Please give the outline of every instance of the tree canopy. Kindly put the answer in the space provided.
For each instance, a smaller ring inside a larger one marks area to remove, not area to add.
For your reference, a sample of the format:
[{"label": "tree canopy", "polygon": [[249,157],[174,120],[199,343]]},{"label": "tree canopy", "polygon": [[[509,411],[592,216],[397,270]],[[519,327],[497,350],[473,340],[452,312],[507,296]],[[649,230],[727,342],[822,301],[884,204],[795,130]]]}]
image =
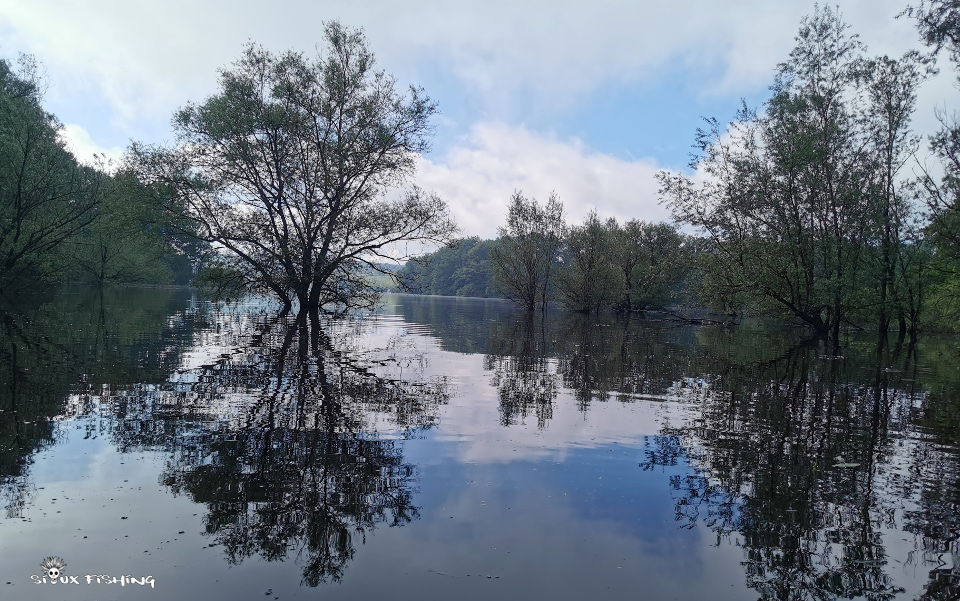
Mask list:
[{"label": "tree canopy", "polygon": [[173,116],[177,145],[172,148],[139,145],[134,148],[133,161],[141,177],[170,191],[168,208],[175,224],[219,249],[218,267],[244,290],[273,294],[288,310],[295,299],[302,310],[316,311],[327,305],[345,307],[371,304],[376,294],[366,275],[384,260],[403,258],[399,243],[448,241],[456,229],[441,198],[412,186],[397,194],[414,170],[416,156],[427,149],[436,105],[416,86],[401,95],[393,77],[377,69],[362,32],[331,22],[324,27],[324,44],[313,59],[293,51],[277,54],[251,43],[233,65],[220,71],[219,91],[200,104],[188,104]]},{"label": "tree canopy", "polygon": [[795,318],[819,332],[837,336],[842,324],[858,325],[875,318],[883,331],[891,314],[900,315],[902,324],[917,318],[911,270],[917,267],[910,250],[909,226],[913,216],[898,172],[917,145],[908,128],[917,86],[925,75],[925,60],[913,51],[899,59],[866,59],[862,45],[834,10],[823,7],[802,22],[793,52],[779,67],[770,98],[760,114],[745,107],[726,129],[713,119],[698,135],[700,154],[692,165],[706,176],[701,184],[681,174],[660,173],[661,191],[679,221],[696,227],[709,238],[704,269],[714,291],[728,300],[735,297],[750,299],[760,311]]}]

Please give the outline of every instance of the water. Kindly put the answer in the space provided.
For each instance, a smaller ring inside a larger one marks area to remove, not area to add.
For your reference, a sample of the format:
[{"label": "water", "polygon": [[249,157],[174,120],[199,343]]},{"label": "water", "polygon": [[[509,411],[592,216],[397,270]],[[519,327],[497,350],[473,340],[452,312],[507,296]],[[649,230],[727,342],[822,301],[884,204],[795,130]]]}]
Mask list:
[{"label": "water", "polygon": [[[556,315],[530,320],[503,301],[388,295],[381,314],[300,326],[253,304],[216,309],[179,290],[79,290],[6,310],[0,323],[0,597],[6,599],[368,599],[388,596],[394,599],[960,599],[960,340],[928,337],[915,347],[852,337],[839,359],[816,345],[803,345],[802,331],[679,325],[654,320]],[[40,562],[51,555],[63,559],[62,579],[53,585]]]}]

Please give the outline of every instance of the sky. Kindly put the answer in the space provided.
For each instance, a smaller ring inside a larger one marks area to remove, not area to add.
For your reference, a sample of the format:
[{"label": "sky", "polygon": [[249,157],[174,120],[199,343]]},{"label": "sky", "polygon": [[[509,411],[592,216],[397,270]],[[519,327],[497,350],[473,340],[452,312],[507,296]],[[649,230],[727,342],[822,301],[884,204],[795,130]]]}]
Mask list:
[{"label": "sky", "polygon": [[[68,144],[82,160],[97,152],[118,160],[131,141],[172,144],[171,115],[188,101],[201,102],[216,91],[218,70],[238,58],[245,43],[255,41],[278,53],[291,49],[314,54],[321,39],[325,20],[363,29],[380,68],[396,76],[399,85],[420,85],[439,106],[432,149],[421,157],[413,182],[445,198],[464,235],[494,237],[515,189],[544,202],[554,190],[564,204],[569,222],[578,223],[593,209],[603,218],[669,220],[669,210],[660,202],[655,174],[661,170],[686,170],[695,135],[705,116],[729,122],[742,103],[762,108],[778,64],[788,57],[802,18],[814,12],[814,2],[773,0],[578,1],[304,0],[251,1],[0,0],[0,56],[14,60],[19,53],[33,54],[43,66],[47,85],[44,106],[60,118]],[[910,49],[923,49],[911,20],[897,17],[907,0],[841,0],[835,6],[872,55],[898,56]],[[913,128],[924,136],[938,129],[935,109],[954,110],[960,97],[952,67],[943,59],[940,74],[922,85]]]}]

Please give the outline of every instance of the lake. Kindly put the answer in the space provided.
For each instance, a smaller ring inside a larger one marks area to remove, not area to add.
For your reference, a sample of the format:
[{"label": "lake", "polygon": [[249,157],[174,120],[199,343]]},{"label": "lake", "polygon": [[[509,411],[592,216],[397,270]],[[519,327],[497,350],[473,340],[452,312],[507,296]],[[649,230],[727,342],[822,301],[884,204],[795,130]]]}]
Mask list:
[{"label": "lake", "polygon": [[24,300],[0,313],[0,594],[3,599],[647,599],[959,599],[960,587],[960,338],[927,336],[916,345],[852,336],[838,355],[790,328],[689,326],[649,318],[553,314],[531,318],[501,300],[384,295],[382,312],[310,324],[276,316],[269,302],[211,306],[184,290],[109,289],[64,291],[52,298]]}]

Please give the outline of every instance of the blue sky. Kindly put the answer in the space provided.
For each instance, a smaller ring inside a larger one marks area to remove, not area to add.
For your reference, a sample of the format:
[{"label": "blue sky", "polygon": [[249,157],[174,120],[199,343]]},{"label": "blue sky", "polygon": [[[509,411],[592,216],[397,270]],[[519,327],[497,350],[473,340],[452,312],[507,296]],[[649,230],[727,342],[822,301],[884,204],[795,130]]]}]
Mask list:
[{"label": "blue sky", "polygon": [[[171,142],[170,115],[186,101],[200,101],[215,90],[217,69],[237,58],[244,43],[252,39],[274,50],[312,51],[322,37],[322,22],[333,19],[364,30],[382,68],[397,76],[399,84],[419,84],[440,105],[434,148],[421,160],[416,182],[446,198],[466,235],[494,236],[513,189],[544,200],[555,189],[574,223],[596,208],[601,217],[667,219],[668,212],[658,201],[655,174],[660,169],[685,169],[695,131],[704,115],[728,121],[744,98],[751,107],[763,104],[777,64],[786,58],[802,17],[813,12],[814,2],[688,0],[671,2],[621,1],[408,1],[200,1],[131,2],[127,0],[0,0],[0,54],[11,59],[21,52],[33,54],[45,67],[48,86],[45,105],[65,123],[67,139],[80,157],[98,151],[118,158],[130,141]],[[912,22],[894,17],[906,6],[902,0],[844,0],[836,6],[872,54],[896,55],[920,46]],[[927,134],[936,129],[935,107],[954,109],[958,95],[952,70],[944,62],[941,74],[920,89],[915,130]]]}]

